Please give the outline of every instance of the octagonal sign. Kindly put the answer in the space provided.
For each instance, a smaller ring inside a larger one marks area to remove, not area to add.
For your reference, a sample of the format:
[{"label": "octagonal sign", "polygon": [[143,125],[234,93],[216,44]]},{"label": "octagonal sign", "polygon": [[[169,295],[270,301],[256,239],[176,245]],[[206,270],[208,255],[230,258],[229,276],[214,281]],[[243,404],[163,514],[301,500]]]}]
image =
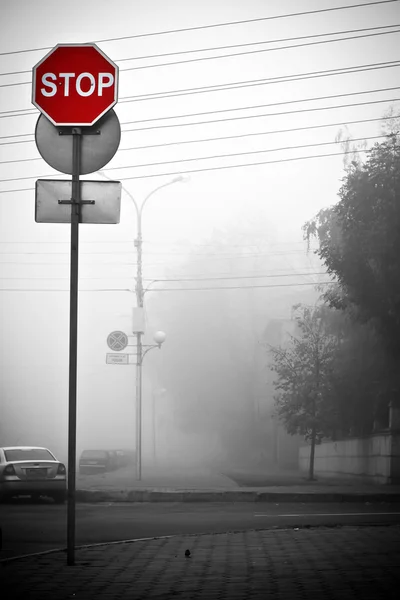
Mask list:
[{"label": "octagonal sign", "polygon": [[33,79],[32,102],[55,126],[91,126],[116,104],[118,99],[118,67],[93,43],[87,44],[57,44],[33,69]]}]

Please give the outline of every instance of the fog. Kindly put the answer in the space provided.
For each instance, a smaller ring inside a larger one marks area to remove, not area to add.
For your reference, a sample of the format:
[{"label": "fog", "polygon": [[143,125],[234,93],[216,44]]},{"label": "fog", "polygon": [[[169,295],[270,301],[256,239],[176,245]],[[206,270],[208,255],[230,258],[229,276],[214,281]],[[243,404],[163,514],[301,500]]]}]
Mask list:
[{"label": "fog", "polygon": [[[319,295],[314,286],[328,279],[313,252],[307,252],[300,227],[318,211],[335,203],[344,172],[342,148],[334,138],[347,123],[350,138],[357,140],[381,135],[379,120],[392,101],[395,36],[350,38],[322,44],[321,33],[331,40],[333,33],[398,23],[398,3],[317,13],[331,4],[305,0],[300,8],[295,0],[194,2],[150,0],[145,3],[116,0],[112,3],[70,0],[66,14],[62,3],[14,1],[1,8],[0,189],[0,445],[45,445],[66,462],[68,431],[69,289],[69,225],[35,224],[35,181],[39,178],[64,178],[41,159],[33,137],[39,112],[31,105],[31,68],[56,44],[94,41],[120,67],[119,103],[114,107],[123,128],[120,148],[103,173],[123,183],[121,218],[119,225],[80,225],[77,423],[77,456],[84,448],[134,448],[136,431],[134,342],[131,317],[135,299],[137,217],[130,196],[140,205],[151,194],[143,214],[143,271],[146,323],[145,344],[150,345],[157,329],[166,332],[166,343],[145,355],[143,367],[143,469],[222,469],[241,464],[271,464],[271,412],[273,390],[266,365],[265,342],[279,344],[290,325],[294,303],[314,304]],[[130,365],[106,365],[107,336],[117,329],[129,334]],[[301,40],[308,36],[321,45],[291,47],[290,38]],[[153,191],[172,180],[180,172],[190,179]],[[300,11],[317,11],[306,16],[274,18]],[[353,69],[371,63],[386,65],[375,69]],[[84,177],[101,181],[101,172]],[[303,76],[315,72],[325,73],[323,77]],[[63,10],[62,31],[58,7]]]},{"label": "fog", "polygon": [[[181,469],[226,469],[250,462],[269,464],[271,440],[267,437],[273,391],[268,388],[266,365],[268,358],[262,342],[281,343],[268,334],[270,322],[290,322],[292,305],[298,302],[313,303],[319,297],[314,285],[299,287],[272,287],[283,282],[303,281],[305,273],[311,285],[321,279],[324,271],[298,235],[295,242],[278,241],[262,211],[246,211],[195,244],[181,239],[171,251],[164,281],[153,281],[145,295],[146,330],[144,345],[153,345],[152,334],[158,330],[166,331],[167,337],[161,349],[153,349],[146,355],[143,365],[143,473],[161,469],[164,474]],[[50,448],[61,460],[67,461],[68,404],[68,349],[69,303],[68,294],[60,290],[44,300],[42,294],[23,294],[3,300],[2,330],[7,343],[3,345],[2,414],[0,435],[3,445],[43,445]],[[136,300],[134,292],[111,291],[100,295],[81,292],[79,302],[77,417],[77,457],[85,449],[136,448],[135,384],[135,338],[132,332],[131,312]],[[129,334],[130,365],[105,365],[108,334],[116,329]],[[144,243],[144,278],[151,254]],[[84,274],[85,248],[83,236],[81,261]]]}]

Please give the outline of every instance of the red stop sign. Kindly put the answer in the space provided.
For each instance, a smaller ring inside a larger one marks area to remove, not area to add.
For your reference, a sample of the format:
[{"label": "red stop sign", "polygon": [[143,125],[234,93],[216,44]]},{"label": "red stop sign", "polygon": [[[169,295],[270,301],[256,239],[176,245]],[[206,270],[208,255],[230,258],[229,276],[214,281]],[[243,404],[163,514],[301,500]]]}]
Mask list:
[{"label": "red stop sign", "polygon": [[33,68],[33,83],[32,102],[55,126],[91,126],[118,102],[118,67],[94,44],[58,44]]}]

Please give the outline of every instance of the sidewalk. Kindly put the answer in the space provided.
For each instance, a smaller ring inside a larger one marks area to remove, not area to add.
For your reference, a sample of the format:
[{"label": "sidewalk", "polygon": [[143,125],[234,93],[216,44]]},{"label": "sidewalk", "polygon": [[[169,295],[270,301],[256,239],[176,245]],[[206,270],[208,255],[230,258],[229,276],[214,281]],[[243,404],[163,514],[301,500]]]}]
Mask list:
[{"label": "sidewalk", "polygon": [[100,489],[104,490],[127,489],[150,489],[154,488],[187,489],[199,490],[204,489],[235,489],[239,487],[237,483],[224,474],[213,472],[209,469],[181,469],[177,468],[168,470],[145,468],[142,471],[142,476],[141,481],[137,481],[136,476],[136,472],[134,467],[125,467],[112,472],[95,475],[85,475],[77,474],[76,484],[78,489]]},{"label": "sidewalk", "polygon": [[[352,480],[320,480],[310,483],[303,474],[295,473],[272,474],[264,476],[237,472],[229,475],[211,473],[206,471],[190,472],[183,474],[178,471],[167,474],[144,471],[142,481],[137,481],[133,467],[102,475],[78,476],[76,498],[79,502],[110,502],[114,501],[131,502],[269,502],[400,502],[400,486],[375,485],[356,483]],[[258,485],[249,486],[256,481]]]},{"label": "sidewalk", "polygon": [[[365,600],[397,598],[400,582],[400,526],[356,527],[252,531],[238,533],[177,536],[95,546],[76,550],[75,565],[67,567],[65,552],[54,552],[0,563],[0,576],[2,580],[2,599],[7,600],[136,600],[180,598],[184,600],[255,600],[278,599],[283,600],[312,599],[360,599]],[[190,549],[190,557],[185,556],[186,549]]]}]

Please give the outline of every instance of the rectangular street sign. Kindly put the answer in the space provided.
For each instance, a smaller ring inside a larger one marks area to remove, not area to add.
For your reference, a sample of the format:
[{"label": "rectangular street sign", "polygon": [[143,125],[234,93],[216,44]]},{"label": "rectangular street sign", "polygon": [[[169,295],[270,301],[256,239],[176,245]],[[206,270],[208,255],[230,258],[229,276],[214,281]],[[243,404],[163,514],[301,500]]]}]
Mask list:
[{"label": "rectangular street sign", "polygon": [[[81,214],[80,224],[115,224],[120,223],[121,182],[115,181],[97,181],[81,180],[81,199],[83,203],[80,208]],[[40,223],[71,223],[71,204],[59,204],[59,200],[64,201],[71,200],[72,190],[72,180],[52,180],[38,179],[36,183],[35,206],[35,222]],[[93,200],[94,204],[85,203]]]},{"label": "rectangular street sign", "polygon": [[107,353],[106,356],[106,363],[109,364],[127,365],[130,364],[129,361],[129,354],[113,353]]}]

